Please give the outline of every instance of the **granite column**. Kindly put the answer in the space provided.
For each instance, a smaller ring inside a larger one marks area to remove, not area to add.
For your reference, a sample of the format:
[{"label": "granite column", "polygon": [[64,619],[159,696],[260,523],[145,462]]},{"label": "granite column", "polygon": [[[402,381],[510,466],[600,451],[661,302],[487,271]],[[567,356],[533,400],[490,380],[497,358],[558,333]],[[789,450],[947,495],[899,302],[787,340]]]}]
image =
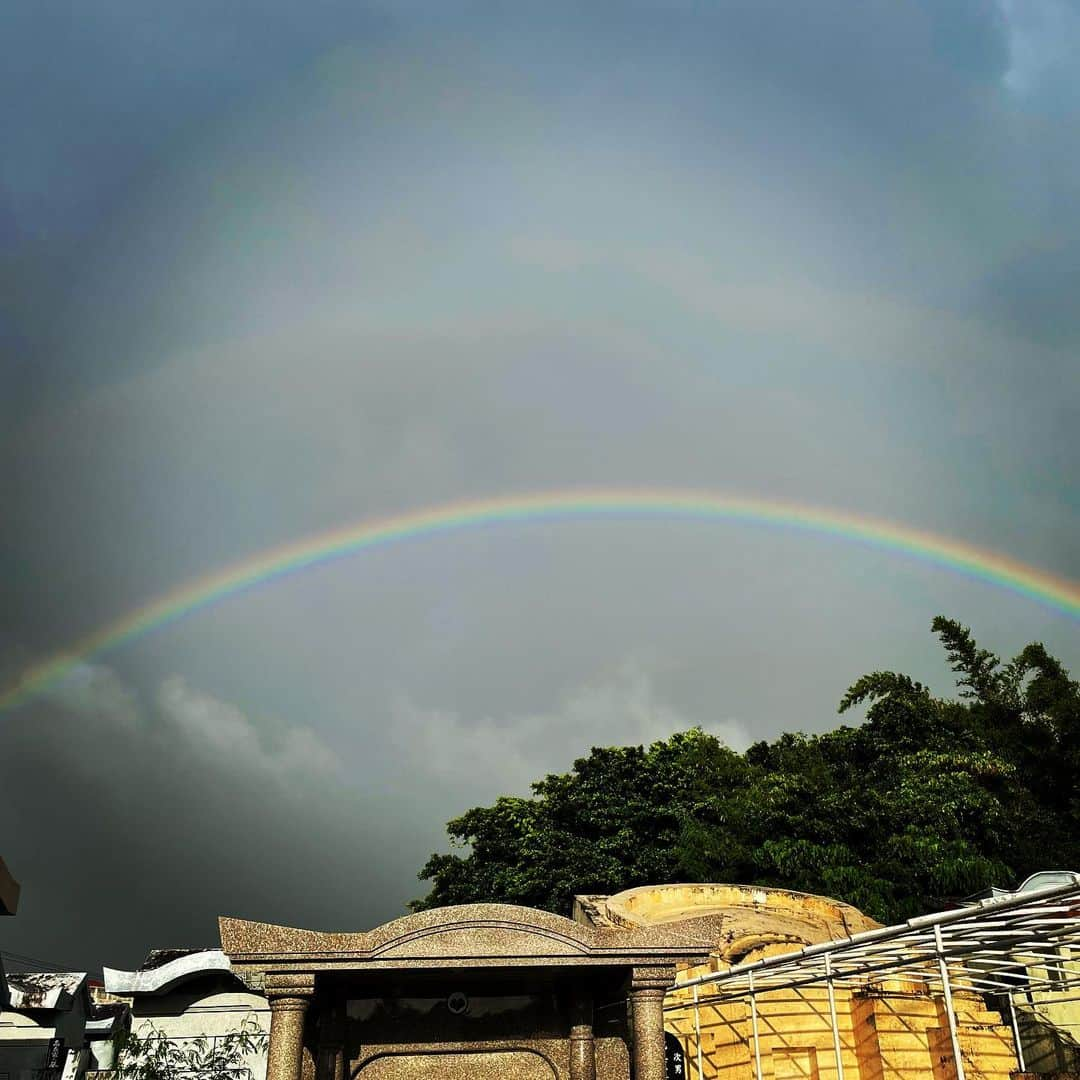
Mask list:
[{"label": "granite column", "polygon": [[664,996],[675,980],[675,970],[673,966],[633,967],[628,987],[632,1021],[633,1080],[665,1080]]},{"label": "granite column", "polygon": [[301,1080],[305,1018],[314,992],[314,975],[272,974],[266,977],[265,988],[271,1011],[271,1019],[267,1066],[267,1080]]},{"label": "granite column", "polygon": [[580,990],[575,991],[571,1001],[570,1032],[570,1080],[595,1080],[596,1073],[593,1022],[593,1001],[591,991]]}]

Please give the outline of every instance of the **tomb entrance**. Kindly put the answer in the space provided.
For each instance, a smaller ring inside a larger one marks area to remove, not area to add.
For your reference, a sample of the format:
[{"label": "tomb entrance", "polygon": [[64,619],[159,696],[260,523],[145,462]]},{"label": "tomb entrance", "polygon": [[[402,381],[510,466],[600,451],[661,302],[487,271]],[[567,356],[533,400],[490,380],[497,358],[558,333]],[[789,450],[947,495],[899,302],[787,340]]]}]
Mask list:
[{"label": "tomb entrance", "polygon": [[594,927],[546,912],[511,905],[477,904],[428,910],[358,933],[325,933],[228,918],[220,919],[222,945],[237,975],[266,994],[272,1011],[267,1080],[652,1080],[665,1080],[663,1000],[679,966],[706,958],[711,944],[679,927]]}]

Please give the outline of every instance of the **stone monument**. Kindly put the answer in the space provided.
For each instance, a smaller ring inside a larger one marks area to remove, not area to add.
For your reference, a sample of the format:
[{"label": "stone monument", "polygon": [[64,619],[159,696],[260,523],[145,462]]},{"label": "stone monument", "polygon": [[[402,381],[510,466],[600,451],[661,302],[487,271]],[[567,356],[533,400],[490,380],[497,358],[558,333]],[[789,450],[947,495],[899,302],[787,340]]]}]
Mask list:
[{"label": "stone monument", "polygon": [[429,910],[405,917],[364,933],[324,933],[227,918],[220,919],[222,947],[238,976],[267,995],[271,1011],[267,1080],[665,1080],[664,997],[679,967],[705,960],[714,943],[682,926],[596,927],[535,909],[499,904],[475,904]]}]

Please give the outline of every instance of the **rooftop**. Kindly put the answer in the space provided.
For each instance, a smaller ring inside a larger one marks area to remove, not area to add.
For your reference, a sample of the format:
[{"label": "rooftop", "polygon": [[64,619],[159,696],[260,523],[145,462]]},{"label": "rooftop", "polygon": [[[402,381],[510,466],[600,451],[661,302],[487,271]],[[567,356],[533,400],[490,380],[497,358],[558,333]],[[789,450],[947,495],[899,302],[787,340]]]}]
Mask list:
[{"label": "rooftop", "polygon": [[84,972],[62,972],[56,973],[20,972],[7,975],[10,998],[10,1007],[14,1009],[44,1009],[64,1011],[70,1010],[77,996],[84,990],[88,974]]},{"label": "rooftop", "polygon": [[215,945],[197,948],[179,948],[157,949],[151,950],[143,962],[137,970],[146,971],[157,969],[180,958],[216,950]]},{"label": "rooftop", "polygon": [[105,992],[110,995],[161,994],[179,983],[213,974],[231,973],[231,966],[228,957],[219,949],[167,949],[151,951],[142,966],[134,971],[126,971],[105,967],[103,971]]},{"label": "rooftop", "polygon": [[682,925],[712,943],[712,952],[729,965],[765,949],[794,948],[877,928],[879,924],[850,905],[825,897],[784,889],[731,884],[687,883],[632,888],[613,895],[582,895],[575,897],[573,916],[576,921],[598,928],[631,928]]},{"label": "rooftop", "polygon": [[[675,989],[705,989],[713,999],[744,999],[758,992],[828,985],[861,988],[887,978],[908,979],[938,989],[949,979],[983,992],[1012,994],[1080,989],[1080,974],[1073,965],[1061,963],[1067,950],[1080,948],[1080,875],[1069,874],[1070,882],[989,898],[961,908],[920,916],[902,924],[863,931],[680,981]],[[679,1000],[667,1008],[687,1008],[686,1000]]]}]

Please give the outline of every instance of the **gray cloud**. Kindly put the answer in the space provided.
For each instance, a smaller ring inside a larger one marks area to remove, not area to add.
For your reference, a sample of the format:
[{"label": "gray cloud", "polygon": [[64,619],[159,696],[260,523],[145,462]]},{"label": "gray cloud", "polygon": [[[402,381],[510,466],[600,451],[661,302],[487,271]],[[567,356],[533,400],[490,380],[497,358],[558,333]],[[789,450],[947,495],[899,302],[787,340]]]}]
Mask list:
[{"label": "gray cloud", "polygon": [[1059,77],[1070,64],[1074,46],[1080,41],[1080,13],[1066,0],[1037,0],[1031,3],[1019,3],[1015,0],[999,0],[1000,9],[1004,17],[1007,34],[1009,61],[1004,77],[1004,85],[1015,94],[1026,96],[1043,92],[1046,85]]},{"label": "gray cloud", "polygon": [[[253,915],[293,911],[307,890],[299,876],[311,871],[312,841],[341,839],[344,818],[371,810],[346,787],[326,746],[308,727],[251,721],[238,708],[193,690],[177,677],[163,681],[156,705],[148,706],[108,668],[85,666],[77,670],[43,702],[5,719],[3,734],[3,808],[9,856],[23,882],[26,902],[18,916],[22,951],[65,965],[99,967],[103,963],[133,963],[158,940],[198,944],[216,940],[215,915],[246,906]],[[316,899],[309,910],[326,909]]]},{"label": "gray cloud", "polygon": [[291,726],[272,734],[269,743],[266,725],[256,725],[238,708],[193,689],[179,676],[172,676],[161,684],[157,697],[157,707],[164,721],[175,730],[178,738],[198,748],[211,759],[231,761],[233,769],[243,769],[285,780],[297,775],[309,782],[338,776],[338,763],[330,750],[311,728],[300,726]]},{"label": "gray cloud", "polygon": [[[587,485],[702,487],[868,513],[983,545],[1067,576],[1080,576],[1077,545],[1076,190],[1074,8],[1060,0],[912,5],[728,3],[721,5],[322,5],[318,19],[287,4],[185,5],[184,16],[135,17],[125,0],[80,7],[34,2],[5,9],[12,62],[0,75],[8,150],[0,166],[0,284],[12,299],[0,340],[0,657],[14,671],[179,585],[275,546],[383,514],[475,496]],[[988,647],[1009,652],[1038,637],[1075,668],[1077,624],[1018,596],[890,554],[786,529],[623,520],[505,526],[397,543],[261,586],[92,659],[43,699],[0,718],[4,813],[19,824],[5,858],[26,884],[20,950],[82,963],[132,963],[146,947],[212,940],[218,912],[327,926],[361,926],[393,915],[421,888],[412,877],[451,815],[568,764],[595,743],[644,741],[697,722],[739,745],[789,728],[824,729],[846,685],[867,670],[893,665],[946,691],[949,675],[925,628],[938,611],[968,620]]]},{"label": "gray cloud", "polygon": [[[479,776],[497,776],[503,793],[528,794],[531,783],[547,773],[567,771],[567,750],[581,746],[582,732],[601,745],[649,744],[695,725],[693,720],[658,698],[651,671],[639,658],[628,658],[610,673],[564,695],[555,711],[525,716],[473,719],[452,711],[421,707],[404,695],[394,701],[389,733],[396,752],[419,767],[418,771],[464,786],[473,785]],[[737,750],[744,750],[751,742],[745,729],[734,719],[706,725],[709,731]]]},{"label": "gray cloud", "polygon": [[[388,882],[408,880],[438,841],[438,829],[424,819],[433,807],[446,819],[467,799],[528,792],[530,782],[548,771],[565,769],[583,747],[583,730],[608,742],[651,741],[690,726],[692,721],[658,698],[648,666],[632,659],[565,696],[549,714],[471,719],[449,710],[418,707],[401,694],[390,704],[385,743],[368,747],[371,759],[386,753],[389,778],[349,762],[309,726],[247,713],[193,687],[177,675],[162,680],[151,705],[106,666],[80,664],[38,704],[8,719],[2,734],[3,780],[1,810],[9,826],[6,857],[23,877],[26,903],[19,916],[21,951],[73,967],[134,964],[149,947],[213,943],[217,914],[231,914],[334,928],[364,927],[400,914],[404,898],[391,899]],[[748,741],[738,724],[726,721],[714,729],[737,745]],[[417,790],[428,792],[419,811],[414,805]],[[51,838],[48,851],[39,849],[42,835]]]}]

